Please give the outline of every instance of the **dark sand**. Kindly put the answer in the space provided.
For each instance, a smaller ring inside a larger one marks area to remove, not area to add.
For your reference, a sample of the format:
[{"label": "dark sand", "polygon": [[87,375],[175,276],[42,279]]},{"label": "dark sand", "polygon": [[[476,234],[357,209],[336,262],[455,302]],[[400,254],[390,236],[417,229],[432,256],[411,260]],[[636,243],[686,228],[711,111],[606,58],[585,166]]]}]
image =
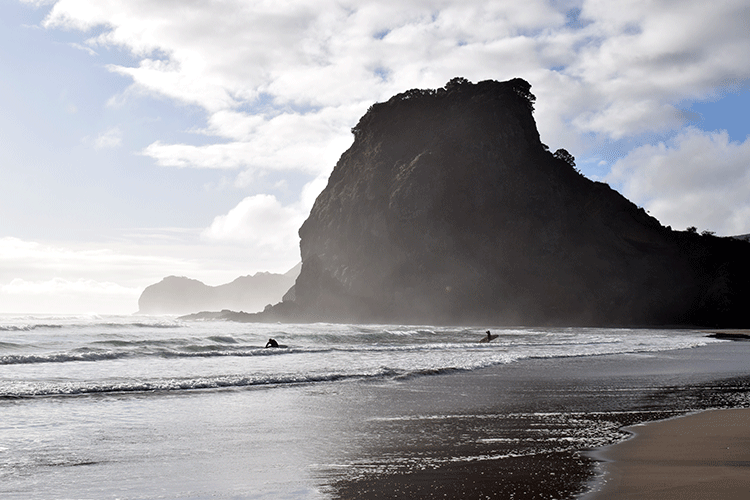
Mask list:
[{"label": "dark sand", "polygon": [[338,421],[335,463],[348,465],[335,469],[319,471],[320,490],[335,499],[412,498],[513,499],[574,499],[593,489],[602,472],[602,462],[586,452],[625,440],[630,435],[620,428],[716,408],[750,408],[750,342],[721,342],[698,348],[657,353],[527,360],[473,372],[413,378],[396,383],[353,384],[339,387],[340,406],[330,408],[330,418],[323,411],[321,418]]},{"label": "dark sand", "polygon": [[717,498],[728,500],[745,500],[750,498],[750,409],[733,409],[708,411],[684,417],[633,427],[626,429],[634,434],[634,438],[592,454],[596,457],[607,461],[604,468],[606,472],[601,490],[586,499],[637,500],[657,499],[664,500],[683,500]]}]

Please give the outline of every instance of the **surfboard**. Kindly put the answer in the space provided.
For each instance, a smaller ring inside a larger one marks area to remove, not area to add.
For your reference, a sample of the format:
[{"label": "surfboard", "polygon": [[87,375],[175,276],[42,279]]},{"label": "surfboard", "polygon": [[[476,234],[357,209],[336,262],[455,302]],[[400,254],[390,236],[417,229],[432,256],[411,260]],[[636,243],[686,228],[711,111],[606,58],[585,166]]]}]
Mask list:
[{"label": "surfboard", "polygon": [[489,338],[486,336],[482,338],[479,342],[482,343],[488,343],[492,340],[496,339],[499,336],[496,334],[491,334],[489,337]]}]

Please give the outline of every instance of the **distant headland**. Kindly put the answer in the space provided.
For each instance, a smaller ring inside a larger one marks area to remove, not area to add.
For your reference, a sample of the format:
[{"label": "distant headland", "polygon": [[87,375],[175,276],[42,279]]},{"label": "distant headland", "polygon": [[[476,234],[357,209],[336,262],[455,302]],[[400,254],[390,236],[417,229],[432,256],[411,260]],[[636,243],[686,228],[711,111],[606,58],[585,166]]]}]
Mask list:
[{"label": "distant headland", "polygon": [[676,326],[747,327],[750,323],[750,241],[668,228],[605,184],[587,179],[576,169],[574,157],[562,148],[554,152],[541,142],[533,116],[535,98],[526,80],[470,82],[457,77],[438,90],[409,90],[371,107],[352,129],[354,143],[341,157],[299,232],[302,263],[300,275],[282,301],[255,315],[228,311],[195,314],[187,318],[211,317],[245,321],[305,321],[521,325]]},{"label": "distant headland", "polygon": [[155,284],[148,286],[142,293],[139,299],[139,314],[184,314],[207,310],[229,310],[255,312],[261,311],[268,305],[281,301],[284,295],[294,283],[299,273],[301,264],[299,264],[284,274],[263,272],[240,277],[229,283],[217,286],[209,286],[197,280],[184,277],[170,276]]}]

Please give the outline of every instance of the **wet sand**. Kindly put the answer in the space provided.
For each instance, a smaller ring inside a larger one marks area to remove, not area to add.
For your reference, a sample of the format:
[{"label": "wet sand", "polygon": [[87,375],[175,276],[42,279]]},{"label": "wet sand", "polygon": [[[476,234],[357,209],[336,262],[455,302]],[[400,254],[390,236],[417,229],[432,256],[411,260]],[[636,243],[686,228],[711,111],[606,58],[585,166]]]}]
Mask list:
[{"label": "wet sand", "polygon": [[[588,493],[602,473],[602,462],[588,453],[627,439],[629,434],[621,428],[717,408],[750,408],[750,342],[722,342],[699,348],[657,353],[554,359],[533,359],[473,372],[411,379],[398,384],[356,385],[356,392],[345,398],[349,420],[358,424],[345,432],[348,453],[338,462],[351,464],[342,470],[319,470],[322,489],[332,499],[426,498],[507,499],[576,499]],[[720,468],[707,464],[712,458],[708,456],[693,464],[689,474],[698,477]],[[625,489],[624,482],[611,479],[607,486],[635,492],[633,497],[605,495],[600,498],[645,498],[640,490]],[[733,458],[722,458],[726,469]],[[653,498],[669,498],[660,492]],[[680,460],[678,455],[661,460]],[[723,498],[713,495],[692,498]]]},{"label": "wet sand", "polygon": [[610,499],[615,500],[645,500],[649,499],[672,500],[684,500],[713,498],[745,500],[750,497],[750,409],[731,409],[707,411],[679,418],[628,428],[635,436],[624,442],[592,454],[596,458],[606,460],[604,482],[599,492],[587,496],[586,500]]}]

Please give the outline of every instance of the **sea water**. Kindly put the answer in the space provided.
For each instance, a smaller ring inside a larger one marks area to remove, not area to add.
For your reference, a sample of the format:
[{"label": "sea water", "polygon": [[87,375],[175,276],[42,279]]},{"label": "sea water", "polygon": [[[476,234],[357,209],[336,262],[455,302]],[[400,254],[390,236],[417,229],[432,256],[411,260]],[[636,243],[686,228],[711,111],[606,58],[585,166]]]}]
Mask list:
[{"label": "sea water", "polygon": [[[373,473],[378,467],[430,467],[435,457],[402,455],[361,462],[366,450],[398,437],[379,435],[379,430],[397,420],[420,417],[388,412],[390,388],[427,378],[470,373],[493,366],[512,365],[531,360],[646,354],[693,348],[715,342],[700,331],[643,329],[450,327],[385,325],[289,324],[248,324],[218,321],[189,322],[170,317],[114,316],[0,316],[0,498],[328,498],[332,474]],[[514,453],[512,439],[490,434],[477,435],[474,445],[484,447],[468,460]],[[478,343],[488,329],[499,337],[491,343]],[[287,348],[263,348],[270,337]],[[451,423],[451,413],[430,417]],[[379,393],[370,390],[374,385],[386,391]]]}]

